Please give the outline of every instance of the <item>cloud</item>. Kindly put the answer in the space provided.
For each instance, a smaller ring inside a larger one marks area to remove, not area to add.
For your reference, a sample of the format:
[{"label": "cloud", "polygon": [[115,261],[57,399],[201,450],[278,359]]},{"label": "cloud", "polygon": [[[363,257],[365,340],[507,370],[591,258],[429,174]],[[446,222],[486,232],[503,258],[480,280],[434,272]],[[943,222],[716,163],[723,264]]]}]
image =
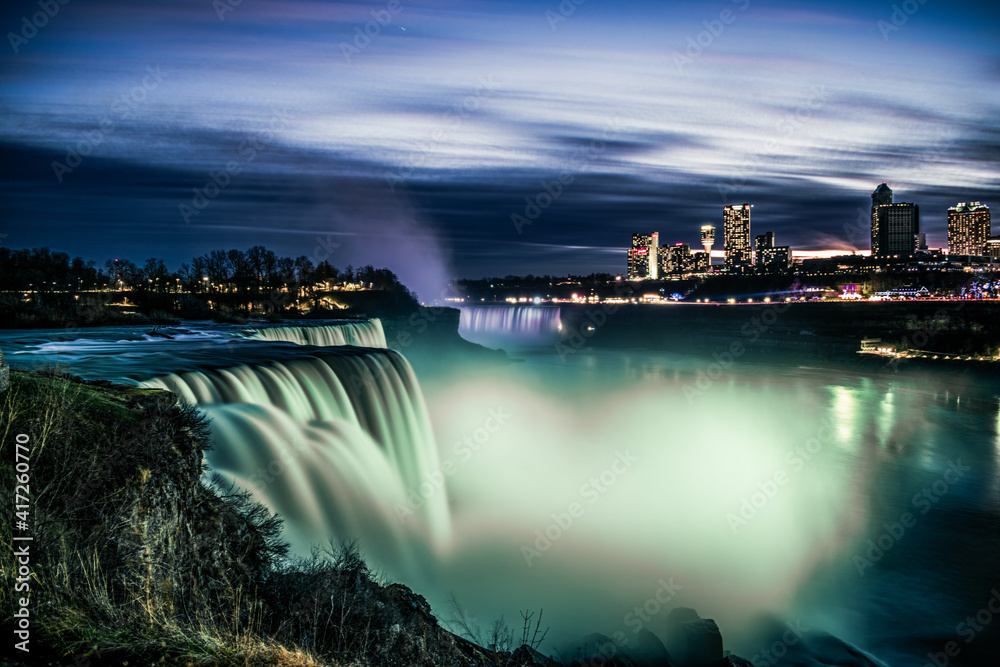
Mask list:
[{"label": "cloud", "polygon": [[[58,245],[73,253],[160,254],[176,263],[220,245],[241,247],[263,242],[286,254],[309,254],[313,234],[339,234],[343,264],[383,260],[417,267],[423,254],[435,269],[412,279],[430,285],[446,271],[466,276],[547,271],[552,264],[578,271],[621,270],[616,252],[635,230],[659,230],[666,241],[696,243],[700,224],[721,221],[721,206],[732,201],[754,203],[754,231],[774,230],[783,243],[813,247],[834,242],[878,181],[889,180],[905,199],[919,202],[931,243],[943,243],[945,202],[965,199],[1000,201],[995,155],[1000,151],[1000,103],[986,82],[997,77],[997,44],[962,38],[968,28],[948,19],[926,38],[917,18],[940,16],[928,5],[906,30],[915,37],[888,43],[873,31],[872,8],[847,4],[825,19],[793,3],[754,4],[679,74],[669,54],[718,13],[697,3],[604,8],[586,5],[553,32],[539,9],[512,2],[407,4],[397,18],[407,31],[383,29],[348,63],[338,46],[371,17],[371,3],[317,2],[243,2],[222,22],[203,1],[143,7],[110,2],[70,6],[3,72],[4,200],[0,205],[11,245]],[[110,114],[115,100],[138,85],[146,64],[162,66],[167,79],[110,132],[60,185],[50,166]],[[233,159],[241,170],[210,205],[185,226],[176,209]],[[520,214],[561,175],[572,179],[518,235],[510,216]],[[280,109],[291,117],[248,162],[239,147],[263,134]]]}]

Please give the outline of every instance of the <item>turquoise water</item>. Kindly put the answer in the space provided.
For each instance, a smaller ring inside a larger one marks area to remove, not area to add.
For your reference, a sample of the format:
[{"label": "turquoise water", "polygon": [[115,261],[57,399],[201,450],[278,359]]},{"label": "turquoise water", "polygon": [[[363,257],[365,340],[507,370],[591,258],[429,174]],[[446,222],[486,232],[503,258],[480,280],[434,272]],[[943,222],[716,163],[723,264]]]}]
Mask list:
[{"label": "turquoise water", "polygon": [[[723,368],[692,357],[632,350],[558,354],[550,344],[514,349],[515,363],[449,365],[408,352],[419,384],[409,384],[406,360],[392,352],[347,347],[334,362],[315,360],[334,349],[247,339],[238,327],[207,325],[174,330],[174,340],[159,339],[133,327],[75,332],[1,332],[0,343],[14,368],[57,363],[87,376],[140,382],[172,373],[188,376],[182,384],[209,392],[201,397],[225,441],[217,465],[240,479],[280,457],[283,446],[302,437],[314,447],[282,473],[288,484],[266,484],[259,495],[290,522],[289,538],[301,543],[335,537],[359,537],[375,564],[427,597],[440,618],[450,617],[450,594],[484,626],[501,616],[516,620],[518,610],[544,608],[550,649],[594,631],[629,641],[644,627],[664,638],[669,608],[686,605],[719,622],[727,649],[750,658],[772,644],[767,622],[803,627],[807,640],[831,632],[893,665],[921,665],[953,640],[960,651],[951,665],[981,665],[996,647],[997,625],[960,625],[986,607],[1000,579],[1000,400],[995,386],[932,375],[866,374],[829,368],[741,364]],[[237,393],[213,399],[207,385]]]}]

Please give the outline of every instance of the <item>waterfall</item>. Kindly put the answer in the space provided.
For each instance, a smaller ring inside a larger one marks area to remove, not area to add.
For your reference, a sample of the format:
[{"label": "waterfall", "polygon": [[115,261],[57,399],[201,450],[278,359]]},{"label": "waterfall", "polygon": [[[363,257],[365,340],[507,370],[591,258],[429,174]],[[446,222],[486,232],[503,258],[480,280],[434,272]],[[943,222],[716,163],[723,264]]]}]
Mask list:
[{"label": "waterfall", "polygon": [[528,345],[551,344],[558,340],[561,331],[560,308],[555,306],[468,306],[461,308],[459,332],[467,340],[489,346],[504,345]]},{"label": "waterfall", "polygon": [[186,402],[201,406],[211,419],[214,448],[205,454],[213,471],[243,488],[285,519],[287,537],[300,548],[318,540],[359,538],[377,554],[399,562],[417,541],[443,545],[450,535],[450,519],[445,488],[429,488],[428,481],[440,476],[438,456],[423,395],[411,367],[402,355],[391,350],[341,348],[323,352],[320,356],[160,376],[143,384],[170,390]]},{"label": "waterfall", "polygon": [[334,324],[315,326],[280,326],[248,330],[247,335],[250,339],[288,342],[304,345],[320,346],[324,347],[350,345],[373,348],[388,348],[381,322],[378,318],[364,321],[345,321]]}]

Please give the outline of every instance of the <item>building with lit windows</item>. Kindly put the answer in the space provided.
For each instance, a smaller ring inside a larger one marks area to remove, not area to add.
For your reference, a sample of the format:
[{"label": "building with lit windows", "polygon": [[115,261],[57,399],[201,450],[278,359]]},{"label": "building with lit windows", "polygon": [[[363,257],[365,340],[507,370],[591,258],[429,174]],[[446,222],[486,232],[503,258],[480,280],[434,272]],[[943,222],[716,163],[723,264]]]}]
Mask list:
[{"label": "building with lit windows", "polygon": [[983,253],[982,254],[994,260],[1000,260],[1000,236],[995,236],[989,238],[984,245]]},{"label": "building with lit windows", "polygon": [[872,255],[876,257],[909,257],[915,253],[919,231],[919,206],[913,203],[893,203],[893,193],[886,183],[881,183],[872,194],[872,210],[871,245]]},{"label": "building with lit windows", "polygon": [[650,234],[632,234],[632,245],[628,252],[627,275],[629,280],[656,279],[659,273],[659,252],[658,233],[654,232]]},{"label": "building with lit windows", "polygon": [[991,235],[990,208],[978,202],[966,203],[962,202],[948,209],[948,243],[950,255],[967,256],[985,255],[985,246]]},{"label": "building with lit windows", "polygon": [[693,253],[693,271],[701,273],[709,271],[711,263],[711,254],[707,250],[702,252],[697,252]]},{"label": "building with lit windows", "polygon": [[755,237],[755,264],[761,272],[775,272],[787,270],[792,266],[792,252],[790,246],[774,246],[774,233],[770,231]]},{"label": "building with lit windows", "polygon": [[691,253],[689,244],[681,243],[677,242],[669,250],[671,259],[670,264],[672,273],[688,273],[694,271],[694,258]]},{"label": "building with lit windows", "polygon": [[885,181],[873,191],[871,197],[872,201],[871,212],[871,256],[880,256],[878,212],[880,206],[892,204],[893,194]]},{"label": "building with lit windows", "polygon": [[919,231],[919,208],[917,204],[909,203],[893,203],[880,206],[877,212],[877,222],[879,229],[879,257],[908,257],[914,254]]},{"label": "building with lit windows", "polygon": [[746,203],[741,205],[728,205],[724,207],[724,238],[725,266],[730,269],[751,266],[753,257],[752,252],[750,230],[751,205]]}]

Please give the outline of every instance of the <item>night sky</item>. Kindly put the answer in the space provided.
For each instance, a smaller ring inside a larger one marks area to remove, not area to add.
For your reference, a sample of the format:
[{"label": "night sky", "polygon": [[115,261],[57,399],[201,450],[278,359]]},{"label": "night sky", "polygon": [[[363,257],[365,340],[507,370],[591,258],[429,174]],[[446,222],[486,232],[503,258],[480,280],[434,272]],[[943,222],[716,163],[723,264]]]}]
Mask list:
[{"label": "night sky", "polygon": [[[973,199],[1000,208],[1000,10],[995,2],[704,2],[377,0],[359,3],[256,0],[127,3],[44,0],[59,12],[46,18],[38,2],[10,2],[0,15],[5,38],[2,50],[2,244],[14,248],[45,246],[89,259],[162,257],[172,269],[207,250],[263,244],[282,254],[328,258],[339,267],[369,263],[392,268],[425,297],[445,277],[623,270],[631,232],[659,230],[662,243],[698,243],[698,226],[714,222],[720,241],[723,204],[754,203],[752,234],[770,230],[798,251],[869,250],[863,219],[875,185],[887,180],[898,201],[916,201],[931,247],[945,245],[946,207]],[[516,226],[511,215],[526,216],[527,198],[542,204],[530,225]]]}]

